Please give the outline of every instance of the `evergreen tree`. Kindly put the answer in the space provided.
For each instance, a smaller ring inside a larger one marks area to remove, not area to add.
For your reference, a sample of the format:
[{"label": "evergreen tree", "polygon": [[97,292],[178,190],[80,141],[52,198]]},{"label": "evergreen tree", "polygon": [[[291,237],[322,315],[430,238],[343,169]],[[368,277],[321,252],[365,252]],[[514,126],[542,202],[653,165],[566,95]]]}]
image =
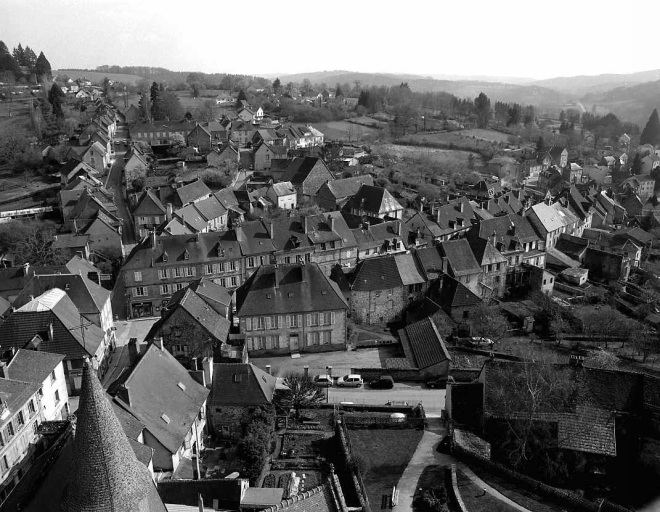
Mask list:
[{"label": "evergreen tree", "polygon": [[40,53],[36,60],[35,67],[34,71],[38,78],[42,81],[52,76],[52,72],[50,63],[45,56],[43,52]]},{"label": "evergreen tree", "polygon": [[640,144],[649,144],[656,145],[660,144],[660,120],[658,114],[657,109],[654,109],[650,117],[641,134],[640,139]]},{"label": "evergreen tree", "polygon": [[25,52],[20,42],[17,47],[13,49],[13,56],[14,58],[20,66],[24,66]]},{"label": "evergreen tree", "polygon": [[543,153],[545,150],[545,142],[543,136],[539,137],[537,141],[536,148],[537,153]]},{"label": "evergreen tree", "polygon": [[140,118],[143,120],[148,122],[151,118],[151,109],[149,100],[147,96],[146,92],[142,91],[140,99],[138,105],[140,112]]},{"label": "evergreen tree", "polygon": [[343,97],[344,95],[339,83],[336,86],[335,96],[336,98]]},{"label": "evergreen tree", "polygon": [[630,173],[636,175],[637,175],[641,174],[642,170],[642,164],[641,157],[639,153],[636,153],[630,168]]},{"label": "evergreen tree", "polygon": [[276,78],[273,82],[272,87],[275,93],[277,93],[281,88],[281,82],[279,78]]},{"label": "evergreen tree", "polygon": [[37,59],[37,56],[33,50],[28,46],[26,46],[24,56],[24,65],[28,67],[30,71],[34,71]]},{"label": "evergreen tree", "polygon": [[53,84],[48,93],[48,100],[52,106],[52,110],[54,115],[59,118],[63,117],[62,102],[65,95],[57,83],[53,83]]},{"label": "evergreen tree", "polygon": [[10,53],[7,46],[6,45],[3,41],[0,41],[0,55],[10,54]]},{"label": "evergreen tree", "polygon": [[163,119],[162,105],[161,100],[159,84],[154,81],[150,89],[150,95],[151,117],[154,120],[159,120]]},{"label": "evergreen tree", "polygon": [[475,111],[477,118],[477,123],[478,127],[483,128],[487,127],[487,126],[492,114],[491,109],[491,103],[489,98],[482,92],[478,96],[474,101],[474,105]]},{"label": "evergreen tree", "polygon": [[241,89],[239,92],[237,99],[236,108],[239,109],[242,107],[242,101],[247,101],[247,97],[244,91]]}]

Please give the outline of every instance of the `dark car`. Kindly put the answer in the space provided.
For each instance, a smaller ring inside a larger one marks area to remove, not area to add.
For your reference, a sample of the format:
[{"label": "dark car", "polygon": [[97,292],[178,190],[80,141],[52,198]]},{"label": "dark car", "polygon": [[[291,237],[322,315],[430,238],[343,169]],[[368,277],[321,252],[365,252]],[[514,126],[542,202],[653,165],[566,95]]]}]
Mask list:
[{"label": "dark car", "polygon": [[394,379],[390,376],[382,376],[377,379],[370,382],[369,386],[374,389],[392,389],[394,385]]}]

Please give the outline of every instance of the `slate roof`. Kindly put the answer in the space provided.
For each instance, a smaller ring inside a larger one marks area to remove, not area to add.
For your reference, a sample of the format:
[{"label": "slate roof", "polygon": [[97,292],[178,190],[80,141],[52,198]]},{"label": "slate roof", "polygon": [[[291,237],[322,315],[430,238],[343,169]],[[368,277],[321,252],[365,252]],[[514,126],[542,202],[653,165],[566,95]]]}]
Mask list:
[{"label": "slate roof", "polygon": [[439,238],[444,234],[442,229],[433,218],[422,212],[418,211],[410,218],[405,223],[407,228],[411,231],[418,229],[425,229],[434,238]]},{"label": "slate roof", "polygon": [[272,234],[272,241],[277,251],[290,251],[299,248],[309,248],[313,246],[304,231],[304,217],[296,216],[294,217],[284,217],[272,220],[269,229]]},{"label": "slate roof", "polygon": [[293,185],[298,186],[303,184],[316,164],[318,163],[322,164],[331,179],[332,175],[325,164],[322,159],[314,157],[295,157],[284,170],[283,176],[281,177],[281,181],[290,181]]},{"label": "slate roof", "polygon": [[497,250],[491,241],[477,238],[468,241],[476,260],[482,267],[489,265],[500,263],[507,263],[508,260]]},{"label": "slate roof", "polygon": [[63,355],[48,352],[19,349],[17,353],[14,355],[6,369],[7,378],[33,383],[37,383],[41,385],[64,358]]},{"label": "slate roof", "polygon": [[325,185],[338,202],[354,195],[355,195],[363,184],[373,186],[373,177],[369,174],[328,181]]},{"label": "slate roof", "polygon": [[341,510],[337,505],[330,485],[328,483],[298,494],[285,500],[278,504],[265,509],[261,512],[337,512]]},{"label": "slate roof", "polygon": [[306,232],[309,239],[313,244],[317,244],[325,242],[341,240],[344,247],[354,247],[357,243],[353,233],[341,212],[336,211],[302,218],[306,224]]},{"label": "slate roof", "polygon": [[399,219],[375,224],[366,224],[366,230],[364,226],[352,229],[353,236],[360,249],[365,249],[380,245],[395,238],[400,238],[404,243],[405,236],[399,234],[402,230],[402,223]]},{"label": "slate roof", "polygon": [[51,289],[57,288],[65,291],[81,314],[100,314],[110,298],[111,292],[93,282],[85,276],[77,274],[39,274],[31,277],[27,282],[24,288],[14,301],[13,306],[18,308],[26,304],[36,297]]},{"label": "slate roof", "polygon": [[207,222],[196,208],[196,204],[191,203],[174,211],[174,216],[178,217],[184,225],[196,232],[200,232],[208,228]]},{"label": "slate roof", "polygon": [[445,305],[451,308],[456,308],[476,306],[482,304],[482,300],[462,283],[448,276],[445,276],[442,281],[442,285],[438,297],[438,303]]},{"label": "slate roof", "polygon": [[451,357],[437,328],[434,321],[430,318],[426,318],[417,322],[413,323],[398,331],[399,336],[407,359],[409,359],[415,368],[424,369],[447,360],[451,360]]},{"label": "slate roof", "polygon": [[437,246],[434,246],[416,250],[416,255],[425,272],[433,272],[438,273],[442,271],[442,257]]},{"label": "slate roof", "polygon": [[[220,314],[223,313],[222,309],[231,305],[231,299],[232,295],[222,286],[207,278],[202,278],[191,282],[188,287],[188,288],[192,290]],[[185,293],[185,289],[176,292],[171,298],[170,303],[177,300],[178,295]]]},{"label": "slate roof", "polygon": [[236,231],[236,233],[243,255],[247,256],[256,255],[267,254],[275,252],[276,248],[266,228],[261,221],[247,221],[242,223]]},{"label": "slate roof", "polygon": [[[104,338],[104,334],[98,326],[85,321],[81,330],[80,314],[74,304],[64,291],[57,289],[51,289],[10,314],[0,328],[0,338],[5,349],[12,347],[19,348],[25,348],[37,334],[42,339],[38,350],[65,355],[65,359],[78,359],[85,356],[95,356]],[[51,324],[53,331],[52,339],[49,333]],[[80,331],[84,331],[84,339]]]},{"label": "slate roof", "polygon": [[68,233],[60,234],[54,236],[52,247],[56,249],[59,248],[64,249],[69,248],[74,249],[86,246],[89,242],[89,235]]},{"label": "slate roof", "polygon": [[556,203],[550,206],[545,203],[539,203],[531,207],[531,209],[536,215],[546,232],[553,232],[562,228],[575,223],[579,220],[569,211]]},{"label": "slate roof", "polygon": [[156,195],[153,190],[149,189],[144,191],[133,213],[134,216],[157,215],[165,214],[167,210],[160,200]]},{"label": "slate roof", "polygon": [[437,223],[441,229],[443,234],[447,234],[452,233],[458,229],[470,227],[475,216],[474,211],[467,197],[462,196],[438,208],[436,212],[436,217]]},{"label": "slate roof", "polygon": [[227,210],[232,209],[240,209],[238,200],[235,195],[234,190],[230,188],[225,188],[215,193],[214,195],[221,203]]},{"label": "slate roof", "polygon": [[426,278],[423,270],[413,254],[403,253],[394,255],[394,260],[399,273],[400,278],[404,286],[419,284],[426,282]]},{"label": "slate roof", "polygon": [[292,182],[284,181],[283,182],[275,183],[269,188],[269,192],[271,189],[275,194],[278,197],[296,194],[296,190],[291,183]]},{"label": "slate roof", "polygon": [[518,243],[523,244],[540,240],[528,219],[519,215],[508,215],[484,220],[470,230],[467,237],[470,238],[478,237],[482,239],[487,239],[495,236],[496,240],[496,247],[503,252],[515,250]]},{"label": "slate roof", "polygon": [[348,275],[351,290],[356,292],[367,291],[372,291],[400,287],[407,285],[424,283],[426,279],[423,270],[416,260],[413,254],[397,254],[364,259],[358,263],[352,273]]},{"label": "slate roof", "polygon": [[[179,449],[197,416],[209,393],[207,389],[195,381],[184,367],[166,350],[160,350],[155,344],[150,344],[145,352],[127,375],[111,385],[114,390],[124,389],[114,396],[115,401],[144,424],[146,429],[170,452],[174,453]],[[128,402],[120,398],[127,392]],[[168,418],[169,422],[165,421],[163,414]],[[184,389],[180,388],[179,383],[183,384]]]},{"label": "slate roof", "polygon": [[[346,310],[348,307],[336,284],[327,277],[314,262],[309,264],[271,265],[263,265],[239,288],[235,291],[236,315],[240,317],[248,316],[319,311]],[[276,288],[276,279],[278,283]]]},{"label": "slate roof", "polygon": [[198,180],[183,186],[176,189],[175,192],[182,206],[195,201],[201,198],[207,197],[213,193],[203,181],[198,179]]},{"label": "slate roof", "polygon": [[147,469],[139,463],[100,384],[87,362],[83,370],[81,395],[77,412],[77,424],[73,450],[73,462],[68,475],[68,482],[61,505],[62,512],[67,512],[120,510],[128,512],[167,512]]},{"label": "slate roof", "polygon": [[458,240],[445,241],[440,244],[441,253],[447,258],[450,272],[456,277],[476,274],[481,272],[481,268],[475,257],[469,244],[466,239],[456,239]]},{"label": "slate roof", "polygon": [[252,364],[234,363],[216,363],[214,367],[212,388],[210,402],[210,408],[235,405],[246,406],[255,406],[267,404],[272,402],[277,379]]},{"label": "slate roof", "polygon": [[403,208],[391,194],[391,193],[384,188],[371,185],[363,184],[345,205],[345,209],[352,210],[361,210],[372,213],[376,216],[385,215],[403,210]]}]

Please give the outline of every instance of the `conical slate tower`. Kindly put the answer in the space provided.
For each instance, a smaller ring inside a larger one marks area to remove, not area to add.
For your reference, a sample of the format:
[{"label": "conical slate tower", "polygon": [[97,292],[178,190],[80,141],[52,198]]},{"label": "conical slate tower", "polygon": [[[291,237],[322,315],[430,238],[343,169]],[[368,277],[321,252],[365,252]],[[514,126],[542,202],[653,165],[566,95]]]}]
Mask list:
[{"label": "conical slate tower", "polygon": [[97,377],[87,361],[84,366],[76,432],[73,449],[73,466],[61,505],[62,512],[155,512],[167,512],[145,467],[138,461]]}]

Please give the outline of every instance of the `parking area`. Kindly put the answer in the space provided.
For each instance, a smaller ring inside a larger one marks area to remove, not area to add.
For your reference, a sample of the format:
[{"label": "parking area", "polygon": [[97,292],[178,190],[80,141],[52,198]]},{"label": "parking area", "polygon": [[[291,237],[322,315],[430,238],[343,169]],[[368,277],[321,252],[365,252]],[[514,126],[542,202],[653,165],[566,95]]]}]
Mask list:
[{"label": "parking area", "polygon": [[380,347],[343,351],[316,353],[302,353],[299,358],[293,359],[289,356],[267,357],[251,357],[249,362],[264,370],[270,364],[272,374],[282,377],[291,372],[303,372],[305,366],[309,367],[309,375],[314,376],[327,373],[326,366],[332,366],[332,374],[338,376],[351,373],[351,368],[361,367],[378,368],[384,367],[387,358],[404,356],[399,345],[389,345]]}]

